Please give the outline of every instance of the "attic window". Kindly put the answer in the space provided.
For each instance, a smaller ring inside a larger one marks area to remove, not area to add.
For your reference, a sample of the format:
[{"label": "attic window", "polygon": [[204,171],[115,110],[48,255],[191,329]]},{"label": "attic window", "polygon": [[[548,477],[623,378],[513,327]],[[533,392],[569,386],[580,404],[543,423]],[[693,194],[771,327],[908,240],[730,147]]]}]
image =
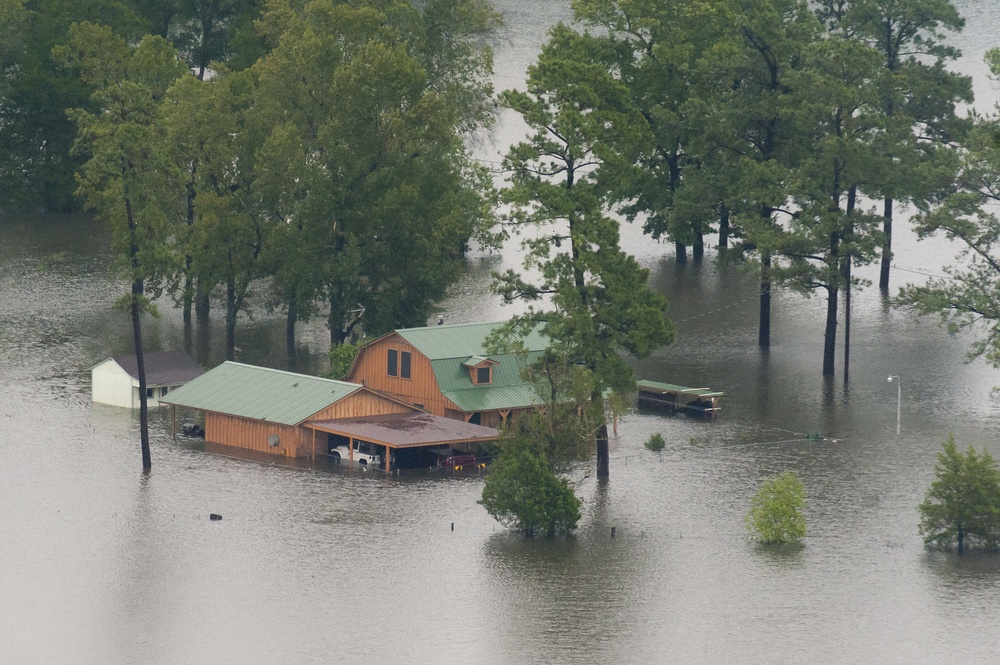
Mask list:
[{"label": "attic window", "polygon": [[388,349],[387,354],[387,375],[407,379],[411,378],[411,353],[407,351],[399,351],[396,349]]},{"label": "attic window", "polygon": [[475,369],[476,373],[475,382],[477,385],[488,384],[492,384],[492,368],[489,364]]}]

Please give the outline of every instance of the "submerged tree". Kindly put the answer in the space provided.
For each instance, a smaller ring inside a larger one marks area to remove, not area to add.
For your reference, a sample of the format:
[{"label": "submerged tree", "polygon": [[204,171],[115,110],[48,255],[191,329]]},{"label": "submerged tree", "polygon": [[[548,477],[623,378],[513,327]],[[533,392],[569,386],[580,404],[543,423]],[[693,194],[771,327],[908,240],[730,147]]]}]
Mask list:
[{"label": "submerged tree", "polygon": [[531,226],[532,234],[525,242],[525,267],[539,276],[532,282],[513,270],[496,277],[495,289],[507,300],[524,299],[532,303],[526,313],[513,317],[513,325],[536,327],[552,341],[552,352],[569,364],[584,367],[591,375],[590,415],[597,446],[597,476],[609,476],[608,435],[604,404],[606,390],[629,390],[633,385],[632,372],[620,354],[626,352],[642,358],[674,338],[674,327],[666,316],[667,302],[646,286],[648,272],[620,248],[618,222],[608,215],[609,183],[631,174],[639,146],[648,139],[642,120],[630,102],[627,89],[610,75],[605,65],[593,59],[588,39],[561,25],[554,28],[537,64],[528,69],[527,92],[506,91],[502,101],[522,116],[532,131],[527,141],[511,147],[504,164],[512,174],[503,198],[511,207],[510,222],[517,232]]},{"label": "submerged tree", "polygon": [[580,518],[580,502],[569,483],[553,470],[547,450],[556,445],[553,440],[554,433],[544,418],[527,416],[517,420],[503,431],[499,442],[500,452],[485,480],[480,503],[493,518],[505,525],[523,530],[529,537],[540,531],[548,535],[571,532],[576,528]]},{"label": "submerged tree", "polygon": [[804,486],[795,473],[788,471],[781,475],[765,480],[752,500],[750,511],[745,519],[746,526],[762,544],[796,543],[806,536],[806,521],[803,512],[805,501]]},{"label": "submerged tree", "polygon": [[1000,472],[993,457],[985,450],[979,455],[971,445],[964,454],[958,451],[953,435],[949,436],[938,456],[938,462],[935,468],[935,477],[924,502],[918,507],[921,514],[920,531],[926,544],[944,547],[956,546],[959,554],[963,553],[969,543],[994,551],[1000,544]]},{"label": "submerged tree", "polygon": [[88,206],[111,228],[114,243],[131,286],[130,293],[116,304],[130,313],[139,380],[141,449],[144,470],[151,467],[147,413],[147,398],[141,323],[143,313],[154,311],[148,293],[151,287],[154,293],[174,269],[167,210],[177,206],[183,191],[176,169],[165,147],[160,103],[170,85],[188,71],[169,44],[160,37],[146,37],[134,47],[112,33],[110,28],[84,23],[73,26],[67,46],[58,48],[57,55],[67,66],[76,68],[84,80],[95,88],[94,101],[99,113],[78,109],[69,112],[79,129],[74,149],[88,158],[78,175],[79,191]]}]

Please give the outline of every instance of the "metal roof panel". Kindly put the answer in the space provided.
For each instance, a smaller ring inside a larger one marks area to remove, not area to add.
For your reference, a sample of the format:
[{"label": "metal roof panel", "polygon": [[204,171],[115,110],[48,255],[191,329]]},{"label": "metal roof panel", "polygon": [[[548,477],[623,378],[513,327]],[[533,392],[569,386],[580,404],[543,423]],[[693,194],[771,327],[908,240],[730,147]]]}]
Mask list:
[{"label": "metal roof panel", "polygon": [[357,384],[227,361],[160,399],[161,403],[288,425],[296,425],[363,387]]}]

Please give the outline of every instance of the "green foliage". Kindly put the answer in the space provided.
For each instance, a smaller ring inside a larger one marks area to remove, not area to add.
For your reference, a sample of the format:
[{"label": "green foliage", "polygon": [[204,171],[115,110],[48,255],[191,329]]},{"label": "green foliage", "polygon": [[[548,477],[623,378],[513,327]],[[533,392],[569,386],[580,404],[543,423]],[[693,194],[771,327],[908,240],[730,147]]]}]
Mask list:
[{"label": "green foliage", "polygon": [[971,445],[964,454],[958,451],[953,435],[949,435],[937,457],[935,476],[924,502],[918,507],[921,515],[920,532],[926,544],[942,547],[956,546],[960,555],[970,545],[977,545],[989,550],[996,550],[1000,544],[1000,471],[991,455],[985,451],[979,455]]},{"label": "green foliage", "polygon": [[81,79],[77,71],[61,68],[52,53],[54,47],[65,42],[71,25],[85,22],[98,23],[111,27],[116,33],[138,43],[141,33],[141,22],[127,4],[118,0],[38,0],[27,2],[4,0],[0,7],[0,110],[0,206],[36,206],[51,210],[66,210],[79,206],[74,199],[74,173],[84,161],[82,155],[71,155],[71,149],[76,135],[73,123],[67,116],[67,109],[80,108],[96,110],[97,106],[89,100],[94,87]]},{"label": "green foliage", "polygon": [[482,497],[479,502],[492,517],[506,526],[523,530],[529,537],[539,532],[549,535],[572,532],[580,520],[580,501],[565,479],[558,477],[550,465],[545,443],[532,431],[539,429],[537,420],[534,426],[523,425],[505,430],[500,441],[501,450],[484,482]]},{"label": "green foliage", "polygon": [[666,443],[662,435],[658,432],[651,435],[648,440],[643,445],[649,450],[656,452],[662,451],[665,447]]},{"label": "green foliage", "polygon": [[901,289],[895,303],[909,308],[921,315],[938,315],[951,333],[967,329],[977,334],[968,355],[969,360],[981,357],[995,367],[1000,367],[1000,221],[993,210],[999,198],[997,193],[1000,182],[1000,146],[996,138],[1000,133],[1000,118],[978,118],[967,137],[966,146],[959,156],[956,189],[939,204],[918,218],[918,231],[921,238],[940,235],[954,242],[960,249],[955,265],[943,267],[946,278],[930,278],[921,286],[908,285]]},{"label": "green foliage", "polygon": [[764,481],[752,500],[750,510],[745,520],[748,529],[760,542],[765,544],[794,543],[806,536],[806,523],[804,513],[804,486],[795,473],[788,471],[783,474]]},{"label": "green foliage", "polygon": [[[511,175],[502,199],[510,205],[509,226],[517,232],[532,227],[529,238],[523,241],[525,273],[513,270],[495,276],[494,290],[506,300],[524,299],[532,303],[526,313],[512,318],[512,328],[536,326],[553,341],[549,353],[565,365],[581,367],[589,371],[591,414],[596,431],[599,476],[607,473],[607,432],[603,402],[605,390],[631,391],[634,387],[632,372],[621,352],[643,357],[673,340],[675,329],[666,316],[667,300],[647,287],[648,271],[620,248],[618,222],[609,215],[611,184],[634,174],[637,151],[650,139],[639,112],[630,102],[627,89],[609,73],[606,64],[593,58],[591,38],[560,25],[553,28],[537,64],[529,68],[527,92],[505,91],[501,101],[522,116],[531,129],[528,140],[512,147],[503,162]],[[522,275],[535,273],[538,278],[531,282]]]},{"label": "green foliage", "polygon": [[326,376],[330,378],[341,379],[348,374],[359,349],[363,343],[360,341],[354,343],[348,342],[332,345],[329,352],[329,358],[330,366]]}]

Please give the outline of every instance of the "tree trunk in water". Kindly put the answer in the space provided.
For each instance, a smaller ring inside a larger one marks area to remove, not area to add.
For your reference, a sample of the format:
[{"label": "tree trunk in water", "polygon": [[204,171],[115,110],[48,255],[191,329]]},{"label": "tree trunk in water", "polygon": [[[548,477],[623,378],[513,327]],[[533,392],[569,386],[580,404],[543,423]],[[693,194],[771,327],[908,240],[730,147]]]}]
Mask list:
[{"label": "tree trunk in water", "polygon": [[147,384],[144,363],[144,356],[141,331],[141,310],[138,299],[143,293],[143,280],[136,280],[132,286],[133,301],[130,305],[139,384],[140,408],[140,436],[143,470],[148,472],[151,468],[151,455],[149,438]]},{"label": "tree trunk in water", "polygon": [[134,346],[137,362],[137,369],[139,385],[140,407],[140,442],[143,471],[148,472],[151,468],[151,456],[149,439],[147,390],[141,329],[141,309],[140,304],[144,291],[143,281],[139,276],[138,248],[136,236],[136,223],[134,219],[131,203],[126,186],[125,205],[129,235],[130,264],[132,271],[133,279],[131,287],[131,295],[130,312],[132,321]]},{"label": "tree trunk in water", "polygon": [[679,242],[675,242],[675,248],[676,260],[678,264],[683,264],[687,262],[687,249],[685,244]]},{"label": "tree trunk in water", "polygon": [[[192,313],[194,281],[191,274],[192,258],[190,254],[186,254],[185,258],[183,304],[183,321],[185,326],[189,326],[192,320]],[[191,173],[191,177],[188,182],[186,188],[186,200],[187,208],[186,221],[189,229],[193,226],[195,219],[194,199],[195,199],[194,179],[196,172],[196,166],[192,164]]]},{"label": "tree trunk in water", "polygon": [[696,233],[696,235],[692,251],[693,258],[696,263],[701,261],[704,255],[704,233],[699,229]]},{"label": "tree trunk in water", "polygon": [[759,314],[759,332],[758,339],[759,347],[763,349],[768,349],[770,345],[770,334],[771,292],[771,284],[769,271],[771,264],[771,258],[770,254],[762,255],[762,261],[760,279]]},{"label": "tree trunk in water", "polygon": [[597,477],[600,479],[609,479],[609,442],[608,429],[606,423],[602,422],[598,427],[596,432],[597,464]]},{"label": "tree trunk in water", "polygon": [[889,276],[890,264],[892,257],[892,250],[893,199],[889,197],[884,198],[884,220],[883,231],[884,235],[881,260],[879,287],[884,294],[888,294],[889,286]]},{"label": "tree trunk in water", "polygon": [[965,534],[963,529],[960,525],[957,530],[957,536],[958,554],[963,554],[964,550],[964,542]]},{"label": "tree trunk in water", "polygon": [[[845,302],[844,351],[844,379],[845,387],[849,379],[850,353],[850,340],[852,280],[852,273],[853,255],[849,253],[842,260]],[[852,220],[848,227],[847,240],[853,243],[854,235],[853,212],[856,206],[857,194],[857,186],[852,186],[848,191],[847,206],[846,210],[848,217]]]},{"label": "tree trunk in water", "polygon": [[828,293],[828,302],[824,344],[823,365],[823,376],[833,376],[835,372],[835,350],[838,304],[839,289],[835,286],[827,287]]},{"label": "tree trunk in water", "polygon": [[227,280],[226,299],[226,319],[225,323],[226,333],[226,341],[225,356],[226,360],[234,360],[235,345],[236,306],[235,285],[233,279],[231,278]]},{"label": "tree trunk in water", "polygon": [[719,243],[718,247],[721,253],[728,249],[730,229],[730,220],[729,211],[727,208],[723,208],[720,215],[719,228]]},{"label": "tree trunk in water", "polygon": [[286,347],[290,357],[295,355],[295,329],[298,318],[297,307],[297,297],[293,295],[289,299],[286,318]]}]

